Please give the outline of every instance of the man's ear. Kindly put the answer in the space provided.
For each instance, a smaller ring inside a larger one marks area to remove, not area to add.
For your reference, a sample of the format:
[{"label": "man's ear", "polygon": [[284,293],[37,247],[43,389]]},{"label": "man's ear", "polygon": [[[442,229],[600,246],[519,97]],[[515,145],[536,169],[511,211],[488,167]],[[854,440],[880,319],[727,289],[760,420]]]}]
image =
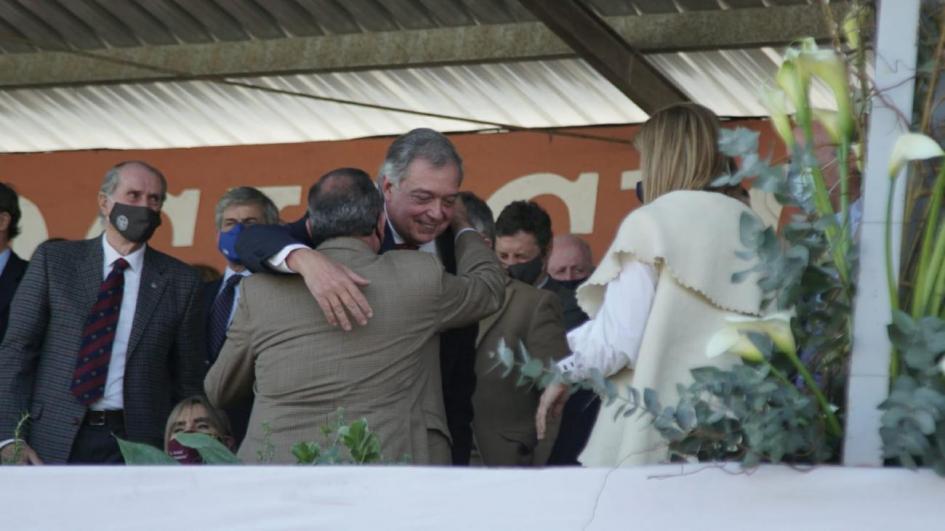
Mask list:
[{"label": "man's ear", "polygon": [[313,239],[312,222],[311,217],[307,215],[305,223],[306,229],[310,239]]},{"label": "man's ear", "polygon": [[97,200],[100,214],[104,219],[108,219],[109,214],[110,212],[108,206],[109,198],[105,193],[99,192]]},{"label": "man's ear", "polygon": [[6,232],[9,230],[12,217],[9,212],[0,212],[0,232]]},{"label": "man's ear", "polygon": [[383,240],[386,230],[386,223],[387,219],[386,217],[386,213],[383,209],[378,217],[377,227],[377,231],[381,240]]},{"label": "man's ear", "polygon": [[383,194],[385,201],[386,202],[390,200],[390,195],[393,188],[395,184],[385,175],[381,175],[381,190]]}]

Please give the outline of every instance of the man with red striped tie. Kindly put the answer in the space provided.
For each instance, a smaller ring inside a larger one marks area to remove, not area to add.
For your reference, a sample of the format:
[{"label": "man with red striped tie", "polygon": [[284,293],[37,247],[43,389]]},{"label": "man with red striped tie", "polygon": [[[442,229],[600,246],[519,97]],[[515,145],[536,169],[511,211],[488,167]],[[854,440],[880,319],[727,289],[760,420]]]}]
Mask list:
[{"label": "man with red striped tie", "polygon": [[167,191],[166,180],[159,170],[141,160],[120,163],[106,173],[97,201],[105,226],[104,235],[89,240],[48,242],[37,248],[12,304],[9,327],[0,349],[0,441],[0,456],[5,462],[52,463],[122,463],[115,436],[161,447],[165,420],[176,401],[200,392],[205,366],[203,353],[198,274],[190,267],[146,245],[161,221],[160,213]]}]

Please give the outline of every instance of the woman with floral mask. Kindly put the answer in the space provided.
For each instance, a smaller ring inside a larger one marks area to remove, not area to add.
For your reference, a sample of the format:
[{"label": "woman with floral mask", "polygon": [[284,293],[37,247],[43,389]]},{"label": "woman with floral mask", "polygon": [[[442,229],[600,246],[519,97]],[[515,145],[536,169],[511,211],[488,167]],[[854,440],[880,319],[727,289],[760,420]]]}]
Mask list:
[{"label": "woman with floral mask", "polygon": [[[675,386],[692,382],[691,368],[709,365],[727,367],[739,362],[737,356],[728,354],[709,360],[704,353],[709,336],[724,326],[726,315],[759,315],[763,295],[753,274],[736,284],[731,282],[732,273],[752,268],[752,261],[739,258],[735,252],[746,250],[739,241],[741,216],[753,214],[745,203],[730,196],[731,190],[710,188],[712,181],[726,171],[727,159],[718,152],[719,120],[710,110],[695,104],[680,104],[659,110],[643,125],[635,140],[641,159],[643,205],[625,218],[609,250],[591,277],[577,290],[578,303],[593,318],[567,335],[573,355],[558,363],[575,381],[588,378],[597,371],[612,381],[623,395],[628,384],[638,390],[654,389],[663,404],[675,404],[678,398]],[[638,414],[627,417],[616,414],[621,400],[601,408],[590,439],[579,460],[586,466],[613,466],[656,463],[668,460],[667,446],[648,418]],[[568,386],[553,383],[545,390],[535,419],[539,436],[543,436],[548,414],[558,414],[568,397]]]}]

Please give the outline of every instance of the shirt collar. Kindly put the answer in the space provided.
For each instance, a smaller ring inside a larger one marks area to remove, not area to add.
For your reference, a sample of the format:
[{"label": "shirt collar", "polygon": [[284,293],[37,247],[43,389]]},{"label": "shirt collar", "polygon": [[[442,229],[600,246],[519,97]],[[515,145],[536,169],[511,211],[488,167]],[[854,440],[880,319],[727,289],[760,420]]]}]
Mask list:
[{"label": "shirt collar", "polygon": [[109,244],[105,233],[102,234],[102,242],[106,269],[110,269],[113,263],[119,258],[123,258],[128,262],[130,270],[134,272],[140,272],[142,267],[145,252],[147,245],[142,245],[140,248],[126,256],[121,255]]},{"label": "shirt collar", "polygon": [[[395,243],[397,245],[403,244],[405,241],[399,234],[387,215],[386,203],[385,206],[385,214],[387,226],[389,227]],[[419,246],[418,245],[418,250],[436,255],[437,254],[436,237],[432,240]]]},{"label": "shirt collar", "polygon": [[238,272],[234,271],[229,265],[225,268],[223,279],[222,278],[223,284],[227,282],[231,276],[236,275],[240,275],[246,277],[250,276],[252,273],[247,269],[242,270],[244,271]]}]

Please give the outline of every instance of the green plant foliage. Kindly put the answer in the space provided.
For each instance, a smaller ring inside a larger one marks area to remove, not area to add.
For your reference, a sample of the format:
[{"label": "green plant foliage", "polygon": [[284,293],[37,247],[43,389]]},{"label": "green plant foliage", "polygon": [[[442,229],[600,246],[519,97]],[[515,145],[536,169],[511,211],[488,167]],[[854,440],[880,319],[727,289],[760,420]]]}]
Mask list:
[{"label": "green plant foliage", "polygon": [[181,445],[197,450],[201,457],[204,464],[240,464],[241,462],[234,453],[215,437],[202,433],[178,433],[173,436]]},{"label": "green plant foliage", "polygon": [[367,464],[380,463],[382,459],[380,441],[376,434],[370,431],[367,420],[363,418],[354,421],[349,424],[345,423],[343,409],[338,409],[335,420],[331,425],[322,426],[323,442],[307,441],[296,443],[291,450],[298,463],[307,465],[344,464]]},{"label": "green plant foliage", "polygon": [[178,465],[177,461],[163,451],[148,444],[134,442],[115,437],[119,445],[119,448],[126,465]]},{"label": "green plant foliage", "polygon": [[939,363],[945,350],[945,322],[936,317],[925,317],[915,320],[903,312],[895,312],[893,323],[889,327],[889,335],[894,345],[903,355],[903,359],[908,370],[896,379],[889,396],[879,407],[883,412],[880,432],[883,442],[884,457],[912,469],[922,466],[932,467],[938,474],[945,475],[945,384]]}]

